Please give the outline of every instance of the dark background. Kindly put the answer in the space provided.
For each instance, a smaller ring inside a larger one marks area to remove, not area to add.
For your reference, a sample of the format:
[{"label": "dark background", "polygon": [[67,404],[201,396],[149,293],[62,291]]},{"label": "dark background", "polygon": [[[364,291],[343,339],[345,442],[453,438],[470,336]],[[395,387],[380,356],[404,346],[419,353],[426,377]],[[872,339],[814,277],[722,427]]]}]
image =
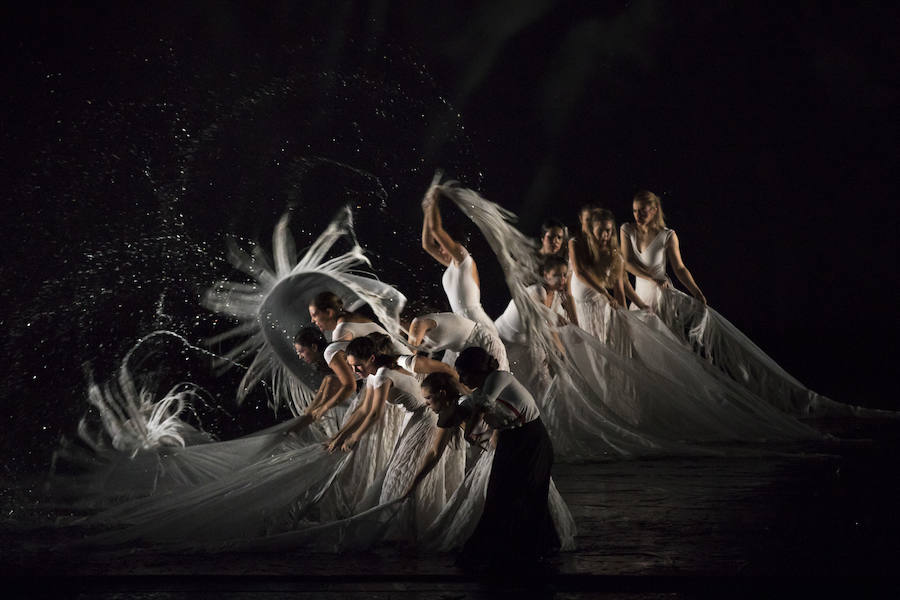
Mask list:
[{"label": "dark background", "polygon": [[[170,329],[194,343],[228,325],[199,309],[199,294],[217,278],[239,279],[224,260],[226,236],[267,247],[274,224],[284,210],[293,210],[292,228],[301,247],[310,243],[342,203],[357,206],[357,232],[381,277],[409,295],[443,303],[439,267],[419,249],[420,198],[437,167],[519,214],[523,231],[535,234],[543,217],[556,216],[574,226],[577,207],[595,201],[628,220],[633,192],[645,187],[661,194],[668,222],[680,235],[683,256],[710,303],[801,381],[838,401],[895,409],[897,196],[896,191],[897,15],[892,3],[841,6],[822,3],[505,2],[459,3],[334,2],[243,4],[199,1],[178,9],[153,6],[89,10],[62,2],[20,8],[5,17],[2,134],[3,191],[0,317],[4,330],[3,418],[10,470],[44,468],[61,434],[71,436],[84,407],[85,371],[104,381],[138,339],[156,329]],[[216,431],[224,436],[269,420],[264,389],[238,410],[232,404],[239,371],[215,380],[201,352],[167,341],[143,352],[139,372],[163,387],[183,379],[199,381],[232,416]],[[495,317],[509,300],[501,272],[475,231],[471,245],[482,273],[484,306]]]}]

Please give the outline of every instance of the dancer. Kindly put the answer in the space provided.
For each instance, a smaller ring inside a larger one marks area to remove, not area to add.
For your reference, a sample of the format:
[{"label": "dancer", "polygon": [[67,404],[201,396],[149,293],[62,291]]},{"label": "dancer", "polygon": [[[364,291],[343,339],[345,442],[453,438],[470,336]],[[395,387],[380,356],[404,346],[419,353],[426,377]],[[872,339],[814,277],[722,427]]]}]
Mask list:
[{"label": "dancer", "polygon": [[[348,361],[359,374],[366,376],[366,414],[353,425],[341,431],[331,443],[330,449],[339,445],[345,451],[351,451],[367,431],[382,419],[386,404],[398,405],[407,412],[401,432],[380,481],[375,481],[366,495],[369,500],[363,502],[361,509],[370,508],[404,496],[413,480],[422,455],[434,436],[439,435],[436,429],[436,417],[428,410],[418,382],[396,364],[398,356],[394,353],[390,338],[378,333],[352,340],[347,347]],[[419,486],[415,504],[415,518],[418,530],[423,530],[437,516],[446,501],[462,480],[464,465],[462,451],[445,455],[443,467],[431,473],[426,482]]]},{"label": "dancer", "polygon": [[532,396],[508,371],[497,371],[497,361],[481,348],[473,347],[463,351],[456,362],[461,382],[475,391],[461,399],[460,407],[471,413],[467,420],[467,432],[480,418],[498,432],[483,511],[473,534],[465,543],[457,563],[464,568],[492,570],[535,562],[561,544],[553,524],[548,506],[550,474],[554,459],[552,442],[540,418],[540,412]]},{"label": "dancer", "polygon": [[568,231],[566,226],[560,221],[554,218],[549,218],[544,221],[541,226],[541,230],[539,254],[543,257],[550,255],[557,255],[566,259],[568,243]]},{"label": "dancer", "polygon": [[422,202],[423,214],[422,246],[431,256],[446,268],[441,280],[453,312],[479,323],[492,333],[497,334],[493,322],[488,316],[481,305],[480,298],[480,284],[478,270],[474,260],[465,247],[447,233],[443,226],[438,203],[443,193],[443,186],[437,184],[440,177],[436,176]]},{"label": "dancer", "polygon": [[[476,223],[496,253],[531,340],[545,351],[553,371],[561,376],[555,400],[541,405],[550,407],[548,416],[558,416],[559,432],[582,442],[588,429],[603,432],[597,448],[611,446],[614,452],[633,448],[639,453],[644,450],[634,441],[649,437],[649,446],[660,447],[652,440],[663,440],[669,443],[693,442],[819,439],[823,435],[778,411],[726,377],[712,371],[660,324],[653,326],[654,316],[612,308],[605,285],[596,290],[584,284],[576,300],[580,328],[558,328],[567,352],[562,358],[547,327],[547,308],[534,302],[527,294],[525,282],[533,280],[534,266],[529,262],[531,242],[510,225],[516,216],[470,190],[455,186],[446,193]],[[587,398],[599,405],[598,410],[585,413],[590,415],[588,426],[581,428],[578,415],[585,411],[579,402]],[[608,264],[616,260],[610,245],[601,252],[597,241],[598,256],[608,256]],[[603,274],[615,286],[611,268]]]},{"label": "dancer", "polygon": [[508,370],[509,366],[506,350],[500,338],[481,324],[454,313],[427,313],[414,318],[409,327],[408,342],[412,348],[429,352],[447,350],[457,353],[470,346],[482,347],[496,359],[503,370]]},{"label": "dancer", "polygon": [[680,282],[686,287],[693,297],[705,306],[708,302],[682,259],[678,236],[673,230],[666,227],[663,212],[658,196],[647,190],[637,192],[633,200],[633,212],[635,223],[624,223],[621,228],[621,253],[624,258],[626,269],[636,277],[635,290],[643,302],[655,308],[658,306],[658,296],[656,292],[657,288],[671,288],[671,283],[666,275],[667,258],[671,262],[673,269]]},{"label": "dancer", "polygon": [[[675,232],[666,226],[660,198],[650,191],[642,190],[634,196],[632,205],[635,222],[623,224],[621,228],[621,249],[628,271],[636,276],[636,290],[643,302],[651,306],[671,333],[723,373],[775,407],[789,414],[801,416],[853,415],[858,416],[894,417],[899,413],[869,409],[838,403],[809,389],[788,373],[721,314],[707,306],[707,300],[682,260],[679,239]],[[665,273],[669,262],[679,280],[692,296],[685,295],[674,288]]]},{"label": "dancer", "polygon": [[338,343],[330,347],[320,329],[316,327],[308,326],[300,330],[294,338],[294,346],[298,356],[305,362],[325,375],[315,395],[306,410],[286,432],[292,434],[318,420],[333,408],[347,400],[356,391],[356,379]]},{"label": "dancer", "polygon": [[[503,314],[494,322],[510,358],[510,370],[523,385],[539,400],[550,385],[551,375],[546,355],[541,353],[539,347],[529,343],[528,331],[514,299],[510,300]],[[557,347],[561,353],[565,355],[565,349],[555,329],[569,321],[576,322],[578,317],[564,309],[564,297],[568,291],[568,262],[557,254],[551,254],[544,257],[540,268],[541,282],[527,287],[526,290],[532,300],[548,308],[552,316],[548,325]]]}]

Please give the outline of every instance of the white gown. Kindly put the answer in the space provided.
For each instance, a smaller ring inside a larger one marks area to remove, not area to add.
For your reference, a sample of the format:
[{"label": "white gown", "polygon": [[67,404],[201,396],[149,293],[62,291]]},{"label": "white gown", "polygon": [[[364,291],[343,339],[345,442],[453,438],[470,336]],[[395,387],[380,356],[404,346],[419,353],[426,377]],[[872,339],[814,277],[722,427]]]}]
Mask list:
[{"label": "white gown", "polygon": [[[673,335],[722,372],[758,396],[786,413],[803,416],[851,415],[862,416],[896,416],[894,412],[867,409],[836,402],[809,389],[788,373],[732,324],[716,311],[672,287],[662,289],[653,281],[637,277],[634,290],[653,310],[665,324]],[[665,278],[667,262],[666,247],[674,232],[668,228],[662,229],[643,251],[639,250],[634,225],[626,222],[621,228],[623,238],[630,247],[635,261],[658,279]]]},{"label": "white gown", "polygon": [[[453,188],[444,191],[462,211],[476,223],[495,252],[513,296],[526,323],[531,342],[547,354],[553,372],[559,377],[562,392],[555,397],[561,406],[558,411],[546,403],[541,403],[544,419],[556,446],[565,439],[560,433],[567,434],[581,446],[580,453],[591,448],[590,428],[619,435],[623,429],[632,435],[630,441],[644,439],[658,451],[657,439],[670,443],[689,442],[820,439],[822,435],[765,403],[727,378],[716,375],[671,335],[645,323],[627,310],[612,311],[605,299],[574,276],[571,282],[580,324],[588,330],[582,334],[561,328],[565,335],[566,357],[559,356],[548,330],[549,312],[529,298],[525,287],[533,282],[537,268],[532,241],[512,226],[516,216],[469,189]],[[579,427],[579,416],[587,405],[593,405],[591,427]],[[596,441],[598,452],[604,451],[605,440]],[[609,429],[609,422],[625,426]],[[593,388],[599,393],[584,393]]]}]

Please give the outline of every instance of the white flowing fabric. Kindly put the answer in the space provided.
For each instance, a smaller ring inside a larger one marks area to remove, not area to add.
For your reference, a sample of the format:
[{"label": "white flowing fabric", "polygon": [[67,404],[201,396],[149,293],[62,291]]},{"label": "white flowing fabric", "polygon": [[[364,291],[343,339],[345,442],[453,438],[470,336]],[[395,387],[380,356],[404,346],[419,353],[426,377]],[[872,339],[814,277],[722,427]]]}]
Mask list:
[{"label": "white flowing fabric", "polygon": [[[424,536],[424,546],[431,550],[443,552],[459,549],[471,535],[477,526],[482,514],[493,462],[494,448],[483,453],[471,470],[467,474],[463,483],[452,497]],[[577,530],[570,512],[551,478],[548,499],[550,514],[561,543],[560,550],[572,550],[575,546],[574,540]]]},{"label": "white flowing fabric", "polygon": [[[658,332],[627,311],[618,311],[619,318],[609,318],[606,314],[610,309],[603,298],[573,278],[572,289],[581,325],[594,335],[583,335],[561,328],[568,338],[565,358],[556,349],[548,324],[556,316],[529,296],[526,286],[534,282],[537,272],[532,241],[511,225],[515,215],[467,189],[447,184],[441,188],[481,230],[497,256],[533,348],[541,361],[545,355],[551,370],[560,379],[553,403],[541,402],[541,410],[555,445],[560,444],[562,458],[571,452],[580,457],[596,442],[595,431],[609,431],[610,440],[631,442],[622,448],[610,443],[616,453],[659,451],[667,442],[685,442],[818,439],[822,435],[775,409],[724,377],[715,377],[687,348],[683,348],[672,335]],[[585,411],[586,404],[597,408],[593,412]],[[590,421],[589,427],[581,424],[584,417]],[[574,441],[579,448],[566,449]],[[607,449],[600,443],[598,454]]]},{"label": "white flowing fabric", "polygon": [[823,438],[821,434],[774,407],[706,364],[674,337],[668,329],[653,315],[646,312],[639,314],[623,309],[613,309],[605,297],[581,282],[577,276],[572,277],[572,291],[581,328],[644,371],[643,379],[657,379],[661,389],[651,395],[638,394],[622,395],[628,402],[614,407],[614,412],[639,429],[665,438],[697,441],[785,441]]},{"label": "white flowing fabric", "polygon": [[[794,415],[819,416],[898,417],[900,412],[870,409],[836,402],[809,389],[788,373],[737,328],[714,309],[671,287],[661,288],[653,281],[637,277],[634,291],[649,305],[673,334],[695,352],[728,376],[780,410]],[[621,229],[623,237],[631,247],[635,261],[660,280],[666,278],[666,246],[674,231],[668,228],[662,229],[643,251],[639,250],[633,224],[625,223]]]}]

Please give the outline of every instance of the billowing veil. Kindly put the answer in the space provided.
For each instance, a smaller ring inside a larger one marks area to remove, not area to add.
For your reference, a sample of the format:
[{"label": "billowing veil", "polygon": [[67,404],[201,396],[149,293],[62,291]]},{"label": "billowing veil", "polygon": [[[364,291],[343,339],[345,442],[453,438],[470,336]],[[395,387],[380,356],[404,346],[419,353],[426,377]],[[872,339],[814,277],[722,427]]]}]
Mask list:
[{"label": "billowing veil", "polygon": [[793,415],[819,417],[826,416],[884,417],[900,418],[900,412],[872,409],[836,402],[808,388],[787,372],[736,327],[716,311],[677,289],[655,287],[651,290],[646,290],[643,298],[675,335],[707,361],[739,383],[780,410]]},{"label": "billowing veil", "polygon": [[[778,411],[725,378],[714,376],[670,335],[658,334],[629,311],[617,311],[616,335],[621,342],[610,346],[575,325],[552,328],[547,309],[528,296],[524,287],[535,279],[536,268],[532,243],[510,224],[516,216],[471,190],[448,183],[441,190],[479,227],[498,257],[530,342],[548,357],[557,380],[543,396],[542,410],[555,447],[563,458],[588,459],[606,455],[627,456],[692,452],[680,442],[695,442],[811,439],[822,437],[817,432]],[[566,350],[565,357],[554,351],[551,334],[555,331]]]},{"label": "billowing veil", "polygon": [[[88,522],[124,526],[91,539],[91,543],[114,544],[142,539],[178,544],[188,540],[195,546],[235,539],[249,539],[291,529],[318,510],[317,505],[343,471],[360,455],[367,465],[356,470],[362,479],[351,483],[365,489],[390,454],[394,438],[377,427],[368,432],[354,452],[328,454],[320,443],[328,432],[312,428],[299,437],[283,437],[282,432],[293,423],[292,420],[240,439],[154,452],[163,468],[146,475],[158,480],[169,475],[170,456],[176,456],[179,467],[203,465],[199,475],[179,485],[166,486],[170,493],[135,499],[94,515]],[[256,284],[219,282],[204,300],[209,309],[238,318],[242,323],[212,342],[243,336],[247,337],[225,355],[230,361],[255,351],[256,356],[243,381],[238,396],[242,397],[265,376],[271,374],[277,402],[286,402],[299,413],[311,397],[309,368],[293,353],[292,334],[309,320],[307,307],[312,296],[326,288],[343,296],[349,305],[366,301],[388,330],[396,331],[405,297],[388,285],[350,269],[368,262],[352,234],[351,211],[344,208],[299,261],[294,261],[293,243],[287,231],[287,217],[282,219],[275,231],[275,270],[268,268],[260,250],[252,257],[232,249],[234,265],[255,278]],[[329,260],[323,260],[335,242],[346,235],[354,242],[351,250]]]}]

